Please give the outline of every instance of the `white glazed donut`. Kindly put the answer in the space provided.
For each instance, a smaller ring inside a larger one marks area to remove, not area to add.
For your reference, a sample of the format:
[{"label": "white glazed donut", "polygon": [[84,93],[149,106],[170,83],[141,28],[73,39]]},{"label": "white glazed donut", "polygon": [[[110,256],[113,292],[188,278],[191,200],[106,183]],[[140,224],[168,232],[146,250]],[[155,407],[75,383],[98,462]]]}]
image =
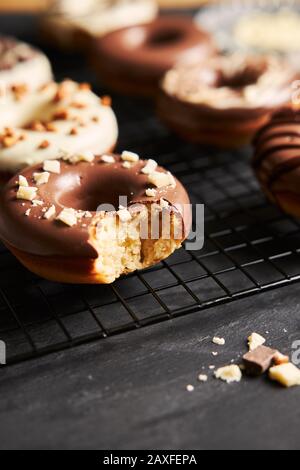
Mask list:
[{"label": "white glazed donut", "polygon": [[158,10],[157,4],[155,0],[87,0],[80,2],[76,2],[73,0],[57,0],[54,4],[51,9],[44,14],[41,21],[43,30],[45,37],[54,41],[64,48],[76,47],[78,44],[82,46],[83,37],[98,37],[122,28],[138,24],[142,24],[150,22],[157,16]]},{"label": "white glazed donut", "polygon": [[52,72],[50,63],[46,56],[40,51],[25,43],[12,38],[0,36],[0,85],[2,93],[8,88],[14,85],[25,84],[31,89],[35,89],[52,80]]},{"label": "white glazed donut", "polygon": [[96,154],[101,154],[113,150],[118,136],[118,128],[115,115],[111,108],[109,97],[99,98],[90,90],[89,84],[79,84],[70,80],[66,80],[60,84],[52,82],[35,91],[29,91],[22,86],[2,97],[0,101],[0,174],[13,174],[27,166],[37,164],[47,160],[56,159],[59,151],[74,152],[92,152]]}]

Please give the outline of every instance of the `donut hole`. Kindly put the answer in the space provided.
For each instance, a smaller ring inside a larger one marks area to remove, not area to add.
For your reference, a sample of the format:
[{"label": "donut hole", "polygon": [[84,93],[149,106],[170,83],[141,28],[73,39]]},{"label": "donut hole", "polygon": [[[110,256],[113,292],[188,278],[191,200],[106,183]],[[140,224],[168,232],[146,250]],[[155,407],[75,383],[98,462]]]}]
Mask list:
[{"label": "donut hole", "polygon": [[216,88],[225,87],[233,89],[239,89],[247,87],[253,85],[257,84],[261,76],[266,72],[267,68],[267,63],[263,60],[249,60],[248,62],[243,59],[237,58],[235,63],[233,60],[233,64],[230,70],[228,70],[228,63],[226,63],[226,67],[221,69],[217,71]]},{"label": "donut hole", "polygon": [[165,29],[167,30],[162,30],[156,31],[151,35],[148,38],[146,42],[148,46],[155,47],[160,47],[167,46],[178,43],[184,38],[184,35],[182,31],[175,29]]},{"label": "donut hole", "polygon": [[263,72],[261,69],[251,68],[243,70],[230,74],[226,74],[221,71],[217,78],[216,87],[218,88],[225,87],[229,88],[236,89],[244,88],[251,85],[255,85],[257,83]]},{"label": "donut hole", "polygon": [[170,28],[158,29],[149,33],[145,28],[141,27],[136,27],[124,32],[123,37],[127,44],[127,46],[133,49],[143,47],[153,48],[157,48],[164,47],[179,43],[182,41],[185,36],[185,33],[179,29],[174,28]]},{"label": "donut hole", "polygon": [[99,185],[99,179],[97,178],[89,180],[89,184],[85,184],[85,180],[82,176],[74,174],[66,174],[57,179],[56,185],[57,203],[65,207],[70,207],[76,210],[95,212],[99,210],[104,210],[108,212],[120,209],[119,208],[121,195],[124,199],[127,198],[128,205],[131,201],[134,190],[130,183],[128,184],[121,178],[115,178],[101,181]]}]

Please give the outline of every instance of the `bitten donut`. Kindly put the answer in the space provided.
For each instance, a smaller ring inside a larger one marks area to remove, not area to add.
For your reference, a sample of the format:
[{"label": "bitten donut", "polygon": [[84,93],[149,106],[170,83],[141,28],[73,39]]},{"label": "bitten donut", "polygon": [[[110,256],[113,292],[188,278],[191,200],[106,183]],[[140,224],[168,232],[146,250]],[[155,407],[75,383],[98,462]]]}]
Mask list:
[{"label": "bitten donut", "polygon": [[217,56],[207,61],[205,65],[194,64],[189,66],[178,65],[167,73],[163,81],[158,101],[158,113],[161,119],[172,129],[185,138],[194,142],[222,147],[235,147],[248,143],[257,130],[269,120],[273,112],[279,107],[290,100],[292,83],[296,78],[296,72],[286,63],[276,58],[269,56],[247,56],[238,54],[231,56]]},{"label": "bitten donut", "polygon": [[82,154],[65,154],[58,160],[52,160],[25,170],[9,182],[0,196],[0,236],[4,243],[21,262],[33,272],[47,279],[69,283],[111,283],[120,276],[155,264],[166,258],[179,248],[189,232],[191,225],[191,212],[187,193],[178,180],[152,160],[142,161],[137,154],[126,151],[119,155],[107,155],[97,156]]},{"label": "bitten donut", "polygon": [[289,109],[285,109],[275,115],[270,123],[261,130],[257,135],[254,141],[255,151],[253,162],[253,168],[264,192],[271,201],[279,206],[282,210],[295,217],[300,217],[300,112]]},{"label": "bitten donut", "polygon": [[116,144],[118,133],[116,118],[110,106],[110,101],[108,97],[100,98],[93,94],[88,84],[80,84],[67,80],[59,84],[52,82],[34,91],[29,90],[25,85],[21,85],[7,92],[0,102],[0,174],[3,178],[7,174],[11,175],[25,167],[56,158],[59,150],[63,149],[72,152],[78,151],[105,152],[112,150]]},{"label": "bitten donut", "polygon": [[197,27],[191,18],[182,16],[161,16],[151,23],[122,29],[109,34],[95,41],[92,58],[92,62],[100,80],[104,82],[111,88],[123,93],[150,95],[156,93],[160,79],[163,77],[164,73],[180,61],[188,62],[196,57],[200,62],[215,53],[215,47],[211,36]]},{"label": "bitten donut", "polygon": [[0,36],[0,87],[1,94],[5,94],[7,90],[14,86],[25,85],[30,89],[35,89],[52,80],[52,71],[50,63],[46,56],[40,51],[25,43],[9,37]]},{"label": "bitten donut", "polygon": [[52,45],[54,44],[63,49],[72,50],[89,48],[91,39],[95,37],[99,37],[123,27],[150,22],[156,17],[158,8],[155,0],[84,0],[79,1],[69,0],[58,0],[53,3],[52,7],[45,12],[41,18],[41,32],[44,39]]}]

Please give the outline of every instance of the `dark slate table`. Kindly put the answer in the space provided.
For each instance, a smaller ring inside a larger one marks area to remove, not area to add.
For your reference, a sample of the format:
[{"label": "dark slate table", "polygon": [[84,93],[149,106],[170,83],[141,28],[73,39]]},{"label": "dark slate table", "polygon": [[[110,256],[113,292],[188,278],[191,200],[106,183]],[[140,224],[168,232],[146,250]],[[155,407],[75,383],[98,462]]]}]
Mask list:
[{"label": "dark slate table", "polygon": [[[246,351],[244,339],[252,331],[269,331],[268,343],[289,352],[292,342],[300,337],[299,290],[292,286],[260,296],[255,300],[250,298],[228,305],[150,327],[2,370],[0,378],[0,448],[128,449],[299,449],[300,388],[285,390],[265,379],[245,379],[239,384],[228,385],[211,378],[207,384],[197,384],[196,378],[203,365],[222,365]],[[211,344],[211,337],[216,333],[226,338],[227,344],[218,358],[212,358],[211,352],[218,347]],[[190,383],[196,384],[194,393],[187,392],[185,386]]]},{"label": "dark slate table", "polygon": [[[233,360],[239,362],[241,356],[246,350],[246,337],[255,330],[268,337],[268,344],[290,354],[293,341],[300,340],[299,288],[296,284],[286,287],[148,327],[1,369],[0,374],[0,449],[23,449],[224,449],[300,449],[299,420],[300,388],[285,390],[263,378],[253,380],[245,379],[239,384],[228,385],[212,378],[213,372],[208,370],[209,365],[223,366]],[[35,41],[35,19],[31,17],[7,17],[0,18],[0,31]],[[56,73],[82,79],[91,78],[83,63],[69,58],[67,69],[61,59],[55,63]],[[226,347],[220,348],[210,343],[214,334],[226,338]],[[210,378],[207,384],[196,382],[203,365]],[[186,384],[196,385],[193,393],[186,391]],[[214,350],[220,351],[218,357],[211,356]]]}]

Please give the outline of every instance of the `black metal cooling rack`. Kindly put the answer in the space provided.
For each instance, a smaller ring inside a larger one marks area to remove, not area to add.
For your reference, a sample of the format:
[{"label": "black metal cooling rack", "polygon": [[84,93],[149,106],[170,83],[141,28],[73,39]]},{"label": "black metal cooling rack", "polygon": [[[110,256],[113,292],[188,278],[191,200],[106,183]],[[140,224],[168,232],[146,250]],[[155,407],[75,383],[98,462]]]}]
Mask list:
[{"label": "black metal cooling rack", "polygon": [[[112,286],[71,286],[51,283],[37,277],[25,269],[4,248],[0,246],[0,340],[6,341],[8,365],[84,343],[105,338],[193,312],[198,312],[221,303],[231,302],[242,297],[258,294],[272,288],[277,288],[300,280],[300,224],[267,203],[254,178],[249,163],[249,149],[233,152],[224,152],[201,148],[185,143],[169,133],[156,119],[154,111],[147,102],[117,96],[113,98],[114,108],[118,117],[121,132],[119,150],[130,149],[146,157],[153,157],[175,174],[186,185],[193,203],[204,203],[206,208],[205,224],[206,238],[204,248],[198,252],[188,252],[183,248],[166,261],[153,268],[121,279]],[[58,78],[69,76],[80,81],[91,81],[93,77],[84,64],[83,58],[62,56],[56,51],[47,50]],[[17,35],[36,43],[34,21],[31,17],[13,17],[0,18],[1,31]],[[101,94],[108,90],[96,90]],[[259,302],[259,296],[255,296],[255,302]]]},{"label": "black metal cooling rack", "polygon": [[204,203],[206,207],[205,231],[206,239],[204,248],[199,252],[180,250],[166,261],[153,268],[121,279],[112,286],[69,286],[47,282],[28,272],[3,247],[0,252],[0,338],[6,342],[8,350],[8,363],[14,363],[83,343],[107,337],[208,308],[217,304],[233,301],[241,297],[257,294],[271,288],[277,288],[300,279],[300,226],[298,222],[286,216],[266,202],[252,174],[249,162],[249,151],[223,152],[199,148],[181,141],[167,131],[160,125],[148,104],[118,97],[114,102],[121,126],[120,149],[129,148],[146,156],[153,156],[178,176],[188,189],[193,203]]}]

